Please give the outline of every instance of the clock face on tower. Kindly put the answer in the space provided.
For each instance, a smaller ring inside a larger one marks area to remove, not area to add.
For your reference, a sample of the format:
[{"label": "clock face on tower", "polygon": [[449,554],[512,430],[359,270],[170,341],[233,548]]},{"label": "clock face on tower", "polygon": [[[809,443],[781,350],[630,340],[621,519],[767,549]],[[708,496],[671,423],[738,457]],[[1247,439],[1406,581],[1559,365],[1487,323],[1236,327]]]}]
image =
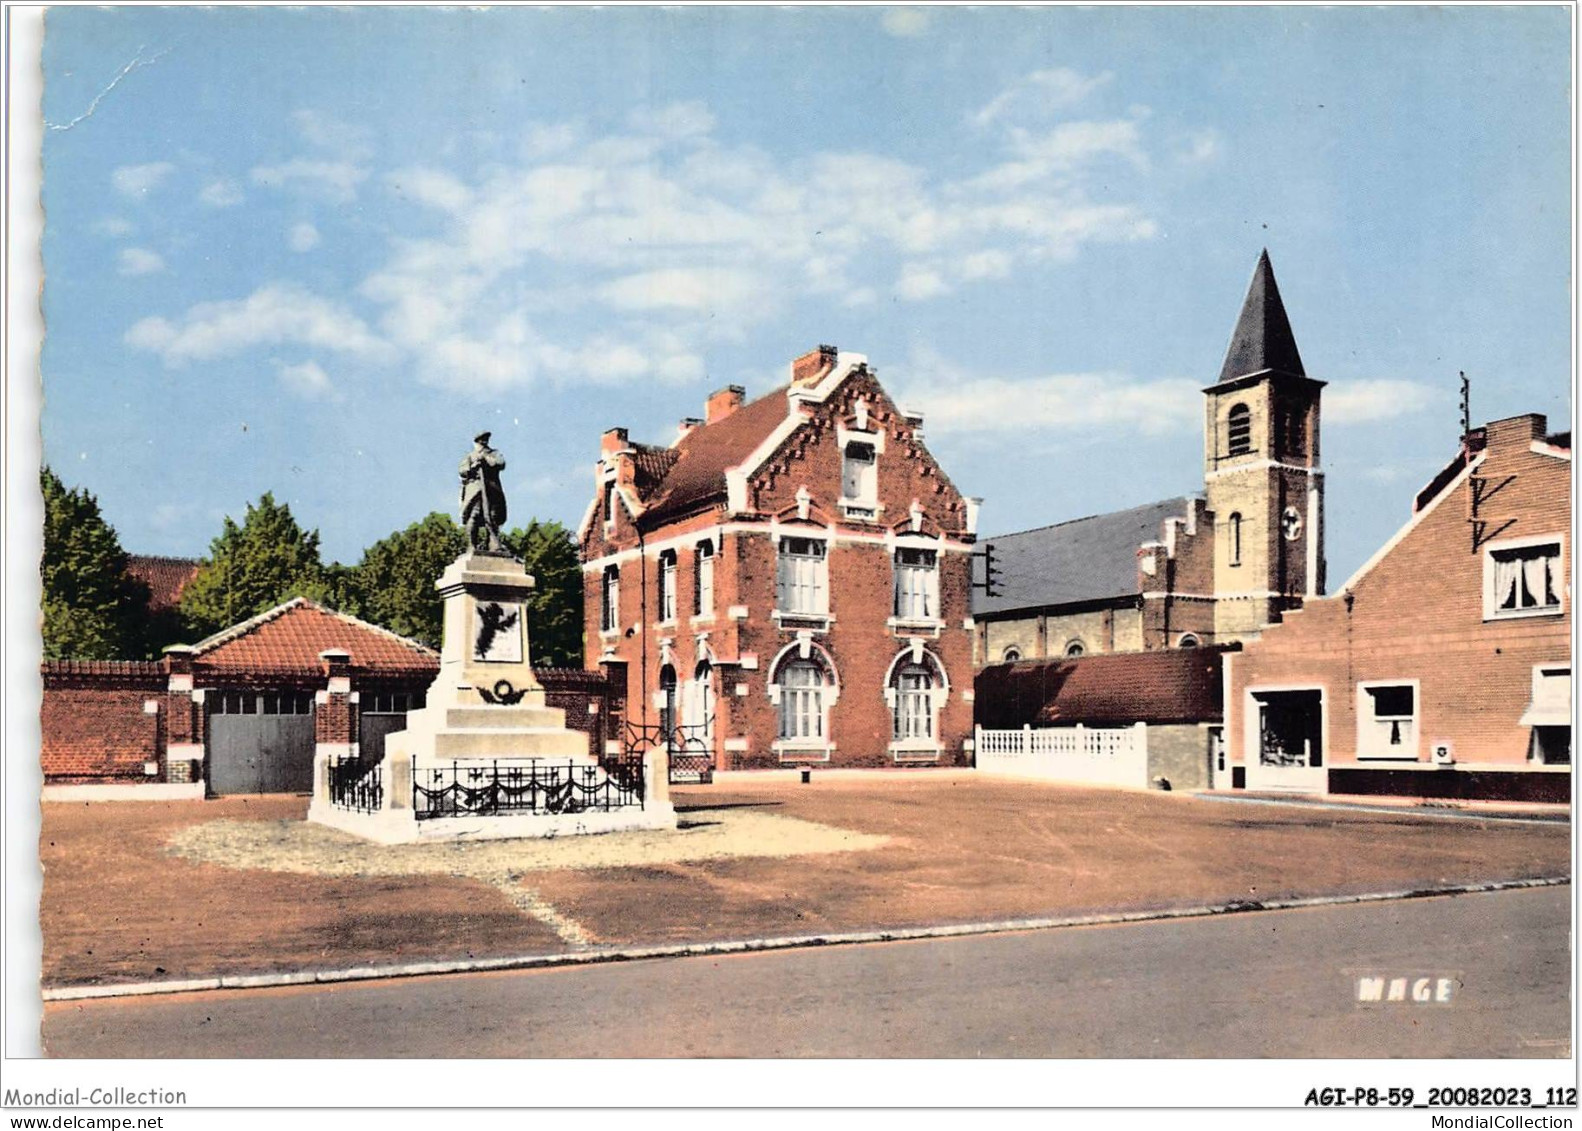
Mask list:
[{"label": "clock face on tower", "polygon": [[1302,517],[1295,507],[1286,507],[1281,518],[1281,529],[1284,536],[1288,541],[1293,541],[1299,537],[1302,531],[1303,523]]}]

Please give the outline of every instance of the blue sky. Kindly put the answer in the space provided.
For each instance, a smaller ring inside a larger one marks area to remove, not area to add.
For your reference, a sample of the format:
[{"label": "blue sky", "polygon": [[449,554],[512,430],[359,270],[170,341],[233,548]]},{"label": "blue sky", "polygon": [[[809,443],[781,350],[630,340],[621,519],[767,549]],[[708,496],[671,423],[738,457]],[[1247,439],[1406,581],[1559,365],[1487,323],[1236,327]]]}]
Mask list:
[{"label": "blue sky", "polygon": [[502,9],[489,11],[71,8],[49,12],[45,46],[45,455],[65,480],[93,490],[130,551],[197,556],[229,515],[270,489],[322,535],[326,557],[352,562],[369,542],[455,501],[455,465],[481,427],[506,455],[512,518],[581,519],[602,430],[624,424],[637,439],[666,443],[713,387],[740,382],[755,396],[781,381],[790,358],[822,341],[866,354],[903,405],[926,410],[928,442],[963,491],[985,497],[985,534],[1044,524],[1201,489],[1200,387],[1214,380],[1259,249],[1268,246],[1309,375],[1324,379],[1330,584],[1340,584],[1406,518],[1412,494],[1456,448],[1458,369],[1471,375],[1477,420],[1538,410],[1563,428],[1570,415],[1569,9],[1450,9]]}]

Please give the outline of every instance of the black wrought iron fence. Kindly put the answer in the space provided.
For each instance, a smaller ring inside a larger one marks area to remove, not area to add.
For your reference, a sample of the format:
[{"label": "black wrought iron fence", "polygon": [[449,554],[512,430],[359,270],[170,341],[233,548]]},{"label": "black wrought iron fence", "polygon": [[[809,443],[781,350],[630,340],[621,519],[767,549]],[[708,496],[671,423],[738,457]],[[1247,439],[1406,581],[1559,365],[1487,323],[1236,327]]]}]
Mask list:
[{"label": "black wrought iron fence", "polygon": [[651,749],[665,749],[668,754],[669,780],[672,784],[710,783],[714,767],[713,740],[714,720],[712,716],[701,723],[667,728],[659,724],[640,725],[628,722],[624,728],[623,747],[628,756],[638,756]]},{"label": "black wrought iron fence", "polygon": [[333,807],[359,812],[372,813],[381,809],[384,793],[381,763],[348,756],[331,759],[329,766],[330,801]]},{"label": "black wrought iron fence", "polygon": [[416,819],[529,814],[548,815],[611,811],[644,806],[644,773],[641,759],[625,759],[613,764],[592,765],[578,762],[552,763],[534,759],[456,760],[447,765],[425,767],[414,771],[413,808]]}]

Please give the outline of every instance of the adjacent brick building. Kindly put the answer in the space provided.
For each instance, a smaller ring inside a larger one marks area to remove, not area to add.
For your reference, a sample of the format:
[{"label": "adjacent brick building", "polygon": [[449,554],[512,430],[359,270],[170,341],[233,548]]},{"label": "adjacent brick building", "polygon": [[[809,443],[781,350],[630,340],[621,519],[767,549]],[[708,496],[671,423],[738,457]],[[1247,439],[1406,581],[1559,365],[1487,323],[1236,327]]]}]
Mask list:
[{"label": "adjacent brick building", "polygon": [[1307,378],[1266,251],[1258,262],[1217,381],[1205,389],[1203,496],[1178,498],[983,540],[993,551],[1000,573],[996,593],[974,595],[977,664],[1111,652],[1134,652],[1245,641],[1324,590],[1323,477],[1319,459],[1320,381]]},{"label": "adjacent brick building", "polygon": [[1568,801],[1570,795],[1571,613],[1570,605],[1571,441],[1569,433],[1548,436],[1542,415],[1525,415],[1492,423],[1467,435],[1458,454],[1416,499],[1412,519],[1332,597],[1310,601],[1227,660],[1226,731],[1229,761],[1213,783],[1219,787]]},{"label": "adjacent brick building", "polygon": [[897,408],[863,357],[822,346],[791,363],[789,384],[750,402],[738,385],[711,394],[703,417],[682,420],[680,437],[668,447],[635,443],[622,428],[604,434],[593,499],[580,531],[585,587],[585,657],[632,687],[627,709],[627,744],[666,743],[700,772],[794,766],[970,765],[972,677],[969,596],[977,501],[962,497],[922,443],[922,419]]}]

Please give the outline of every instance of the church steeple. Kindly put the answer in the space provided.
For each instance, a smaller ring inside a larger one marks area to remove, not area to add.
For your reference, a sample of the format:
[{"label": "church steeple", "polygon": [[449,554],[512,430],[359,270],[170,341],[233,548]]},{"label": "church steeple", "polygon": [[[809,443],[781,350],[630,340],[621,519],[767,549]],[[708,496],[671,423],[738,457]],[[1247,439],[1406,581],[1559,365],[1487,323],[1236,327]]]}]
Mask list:
[{"label": "church steeple", "polygon": [[1227,352],[1219,379],[1221,383],[1265,371],[1273,371],[1299,376],[1305,375],[1294,337],[1274,276],[1267,251],[1265,248],[1260,255]]}]

